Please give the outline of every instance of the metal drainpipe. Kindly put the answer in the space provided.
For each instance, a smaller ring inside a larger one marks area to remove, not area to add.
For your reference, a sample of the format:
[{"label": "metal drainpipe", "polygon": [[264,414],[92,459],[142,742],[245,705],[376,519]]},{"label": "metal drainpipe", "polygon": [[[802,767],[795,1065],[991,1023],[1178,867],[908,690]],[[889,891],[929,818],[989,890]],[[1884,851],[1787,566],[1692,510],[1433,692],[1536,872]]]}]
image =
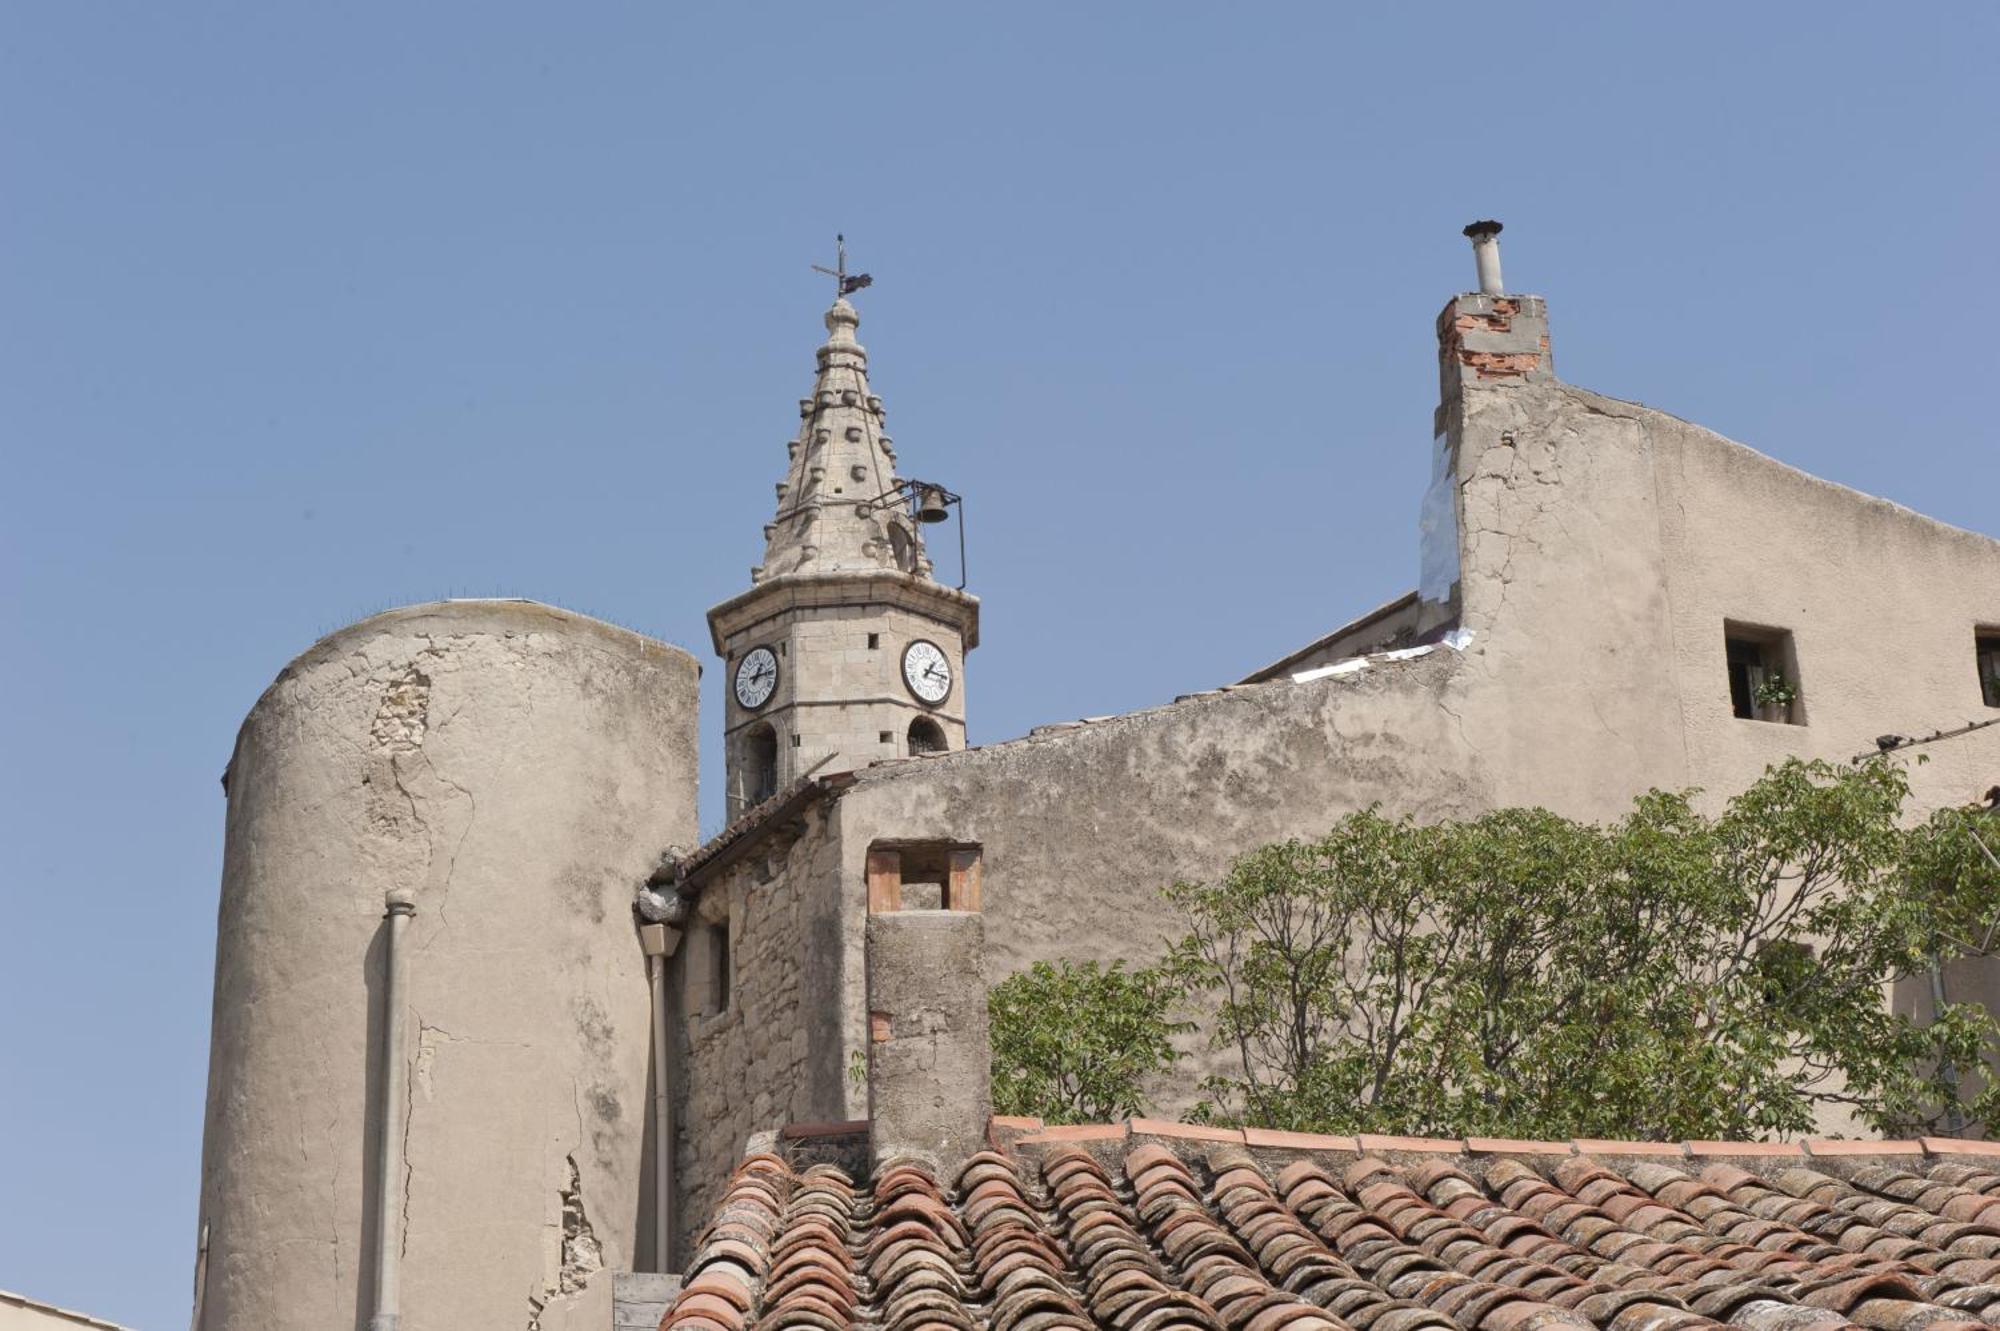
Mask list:
[{"label": "metal drainpipe", "polygon": [[414,913],[414,897],[408,888],[392,888],[385,896],[385,923],[382,1057],[375,1114],[380,1145],[376,1186],[374,1274],[375,1308],[368,1323],[368,1331],[398,1331],[400,1302],[401,1208],[395,1204],[405,1152],[406,1123],[398,1109],[406,1099],[402,1007],[407,962],[402,945],[403,932]]},{"label": "metal drainpipe", "polygon": [[671,1226],[673,1191],[673,1143],[671,1093],[668,1083],[669,1031],[665,964],[679,941],[680,931],[663,924],[648,924],[641,928],[642,947],[647,958],[651,994],[654,1073],[655,1164],[655,1271],[665,1273],[671,1269]]}]

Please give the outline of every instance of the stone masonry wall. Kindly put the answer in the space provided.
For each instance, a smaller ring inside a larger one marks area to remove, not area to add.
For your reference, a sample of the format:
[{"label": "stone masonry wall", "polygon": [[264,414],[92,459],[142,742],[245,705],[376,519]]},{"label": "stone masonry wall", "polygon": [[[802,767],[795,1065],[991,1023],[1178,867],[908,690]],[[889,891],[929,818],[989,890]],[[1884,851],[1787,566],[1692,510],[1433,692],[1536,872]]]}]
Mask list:
[{"label": "stone masonry wall", "polygon": [[[838,851],[822,808],[807,810],[798,825],[771,835],[752,856],[728,866],[706,885],[677,955],[680,1021],[675,1116],[677,1128],[675,1269],[679,1268],[730,1169],[741,1157],[751,1134],[830,1115],[811,1093],[815,1075],[824,1082],[828,1072],[813,1065],[832,1053],[815,1045],[814,994],[820,984],[813,968],[814,942],[832,927],[826,896],[811,889],[837,872]],[[715,928],[726,923],[730,946],[728,1003],[719,1009]]]}]

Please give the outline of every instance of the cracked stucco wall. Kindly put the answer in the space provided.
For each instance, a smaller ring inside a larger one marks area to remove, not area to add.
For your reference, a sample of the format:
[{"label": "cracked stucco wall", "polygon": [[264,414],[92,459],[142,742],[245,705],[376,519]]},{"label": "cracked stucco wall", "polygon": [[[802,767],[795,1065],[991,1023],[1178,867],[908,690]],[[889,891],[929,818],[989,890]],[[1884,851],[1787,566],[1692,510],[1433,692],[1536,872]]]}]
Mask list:
[{"label": "cracked stucco wall", "polygon": [[[1974,664],[1974,626],[2000,622],[2000,542],[1807,474],[1666,412],[1545,379],[1468,377],[1448,418],[1460,489],[1462,622],[1476,634],[1465,659],[1470,697],[1466,737],[1492,760],[1498,798],[1588,817],[1615,816],[1645,787],[1701,787],[1718,801],[1790,754],[1844,762],[1889,733],[1919,735],[1998,713],[1982,706]],[[1725,620],[1790,631],[1796,648],[1803,726],[1741,719],[1732,715],[1726,681]],[[1933,746],[1910,769],[1919,809],[1970,802],[2000,776],[2000,727]]]},{"label": "cracked stucco wall", "polygon": [[415,891],[403,1025],[408,1062],[407,1145],[396,1202],[404,1214],[403,1325],[567,1326],[607,1279],[592,1272],[634,1264],[647,1118],[649,991],[628,905],[663,845],[694,841],[697,665],[686,653],[616,627],[531,602],[447,602],[387,612],[329,636],[290,665],[248,715],[231,762],[202,1199],[211,1238],[205,1331],[364,1327],[372,1301],[368,1256],[376,1143],[367,1130],[379,1039],[383,892],[395,885]]},{"label": "cracked stucco wall", "polygon": [[[832,807],[840,856],[836,878],[810,890],[842,902],[839,971],[830,976],[838,1012],[838,1057],[816,1065],[838,1070],[866,1048],[865,943],[867,849],[876,841],[976,842],[982,847],[985,970],[989,983],[1048,958],[1127,958],[1140,965],[1160,957],[1178,925],[1159,892],[1174,881],[1218,874],[1243,850],[1284,837],[1319,835],[1344,813],[1379,803],[1386,813],[1430,820],[1467,815],[1489,806],[1491,782],[1482,756],[1461,737],[1464,673],[1457,652],[1444,652],[1343,678],[1249,686],[1190,698],[1167,706],[966,752],[865,770]],[[1210,1055],[1193,1036],[1183,1043],[1195,1055],[1153,1101],[1169,1117],[1190,1106]],[[866,1116],[866,1087],[849,1084],[827,1088],[845,1097],[840,1119]]]}]

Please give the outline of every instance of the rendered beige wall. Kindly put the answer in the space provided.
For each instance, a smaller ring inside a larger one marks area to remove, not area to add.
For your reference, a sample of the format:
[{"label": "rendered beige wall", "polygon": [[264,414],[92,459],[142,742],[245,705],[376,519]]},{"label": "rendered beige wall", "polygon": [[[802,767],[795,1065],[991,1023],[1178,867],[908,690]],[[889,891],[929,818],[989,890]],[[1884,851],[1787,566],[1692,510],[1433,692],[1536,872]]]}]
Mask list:
[{"label": "rendered beige wall", "polygon": [[231,764],[201,1209],[211,1235],[203,1331],[312,1331],[365,1325],[373,1299],[369,1258],[377,1145],[368,1127],[380,1056],[383,892],[394,885],[414,890],[403,1025],[409,1077],[406,1162],[396,1203],[407,1217],[402,1280],[403,1326],[522,1326],[559,1326],[598,1282],[566,1295],[595,1260],[608,1270],[633,1266],[640,1223],[649,1066],[649,989],[630,911],[633,892],[666,846],[694,844],[697,666],[689,654],[609,625],[531,602],[447,602],[388,612],[331,635],[290,665],[248,715]]},{"label": "rendered beige wall", "polygon": [[[1842,762],[1873,750],[1879,734],[1924,735],[2000,713],[1982,705],[1974,664],[1974,625],[2000,620],[2000,541],[1935,522],[1896,505],[1814,478],[1668,414],[1558,384],[1469,390],[1458,459],[1463,509],[1463,622],[1476,633],[1466,659],[1492,703],[1468,715],[1468,740],[1493,756],[1505,801],[1542,802],[1581,816],[1610,816],[1646,786],[1701,786],[1717,801],[1753,782],[1768,764],[1793,754]],[[1724,655],[1725,620],[1790,629],[1797,649],[1805,726],[1739,719],[1731,713]],[[2000,727],[1923,747],[1927,762],[1908,761],[1919,809],[1969,802],[2000,779]]]},{"label": "rendered beige wall", "polygon": [[[1431,656],[1341,678],[1243,687],[1148,711],[967,752],[867,770],[835,805],[841,855],[839,880],[822,888],[843,900],[842,1058],[863,1047],[865,853],[878,840],[969,841],[982,845],[986,972],[990,983],[1042,959],[1128,957],[1138,964],[1155,959],[1178,929],[1159,891],[1171,882],[1218,874],[1243,850],[1288,836],[1321,834],[1342,814],[1380,803],[1386,813],[1430,820],[1469,815],[1491,805],[1491,779],[1482,755],[1462,744],[1456,719],[1463,671],[1456,654],[1444,648]],[[1192,1074],[1177,1078],[1187,1092],[1159,1102],[1173,1112],[1192,1100]],[[847,1093],[848,1118],[862,1116],[866,1094],[856,1087]]]}]

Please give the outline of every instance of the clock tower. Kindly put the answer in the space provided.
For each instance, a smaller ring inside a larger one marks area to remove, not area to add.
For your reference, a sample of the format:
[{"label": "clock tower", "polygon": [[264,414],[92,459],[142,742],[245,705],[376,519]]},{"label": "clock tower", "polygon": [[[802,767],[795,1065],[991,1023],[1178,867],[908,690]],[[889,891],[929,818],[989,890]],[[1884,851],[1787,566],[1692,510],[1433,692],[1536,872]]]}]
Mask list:
[{"label": "clock tower", "polygon": [[748,589],[709,610],[713,646],[724,662],[726,802],[731,820],[807,772],[847,771],[884,759],[959,749],[965,744],[963,658],[978,642],[978,598],[936,581],[924,538],[924,526],[946,520],[958,498],[940,486],[901,477],[882,402],[869,388],[865,350],[854,338],[860,318],[845,296],[869,282],[846,274],[844,256],[835,277],[840,295],[824,317],[828,338],[818,350],[813,394],[799,400],[800,431],[787,445],[788,465],[776,488],[776,514],[764,528],[765,552]]}]

